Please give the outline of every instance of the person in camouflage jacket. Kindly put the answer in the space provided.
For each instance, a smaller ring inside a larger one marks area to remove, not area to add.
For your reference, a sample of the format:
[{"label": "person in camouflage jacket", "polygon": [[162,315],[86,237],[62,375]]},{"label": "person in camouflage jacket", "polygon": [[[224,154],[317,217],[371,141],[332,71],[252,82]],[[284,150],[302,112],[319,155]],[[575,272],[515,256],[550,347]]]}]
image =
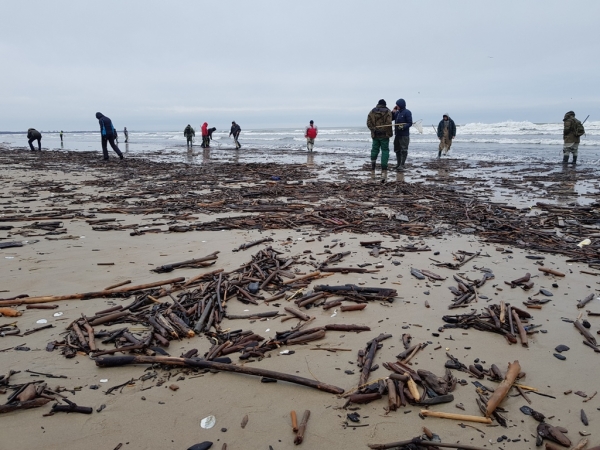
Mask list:
[{"label": "person in camouflage jacket", "polygon": [[381,150],[381,166],[384,171],[388,169],[389,151],[389,139],[393,136],[392,121],[392,114],[391,110],[387,108],[385,100],[381,99],[368,115],[367,122],[367,126],[371,132],[372,141],[371,158],[371,169],[375,170],[377,158]]}]

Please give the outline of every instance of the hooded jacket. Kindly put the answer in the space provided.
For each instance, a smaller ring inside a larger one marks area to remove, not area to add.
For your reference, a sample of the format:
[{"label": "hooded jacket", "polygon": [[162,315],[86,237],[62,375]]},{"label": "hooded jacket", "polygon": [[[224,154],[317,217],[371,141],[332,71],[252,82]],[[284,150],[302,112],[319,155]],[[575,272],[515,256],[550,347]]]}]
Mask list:
[{"label": "hooded jacket", "polygon": [[205,121],[201,127],[201,132],[203,137],[208,136],[208,125]]},{"label": "hooded jacket", "polygon": [[241,132],[241,128],[240,127],[237,123],[233,123],[231,127],[229,136],[233,135],[236,136]]},{"label": "hooded jacket", "polygon": [[116,135],[116,131],[112,123],[111,119],[103,115],[101,112],[96,113],[96,117],[99,121],[100,129],[102,137],[109,138],[114,138]]},{"label": "hooded jacket", "polygon": [[404,99],[398,99],[396,104],[400,110],[393,112],[393,119],[396,124],[403,124],[403,127],[394,126],[396,135],[399,136],[410,136],[409,128],[412,126],[413,122],[412,114],[410,110],[406,109],[406,103]]},{"label": "hooded jacket", "polygon": [[27,134],[27,138],[30,140],[37,140],[42,138],[42,136],[40,132],[33,128],[29,128]]},{"label": "hooded jacket", "polygon": [[[456,135],[456,127],[455,123],[448,114],[444,115],[448,117],[448,122],[449,137],[453,139]],[[437,130],[437,134],[438,138],[442,138],[444,134],[444,130],[445,126],[443,118],[439,123]]]},{"label": "hooded jacket", "polygon": [[392,113],[389,108],[388,108],[382,104],[379,104],[369,112],[367,119],[367,126],[371,132],[371,137],[374,139],[388,139],[393,135],[392,124]]},{"label": "hooded jacket", "polygon": [[576,124],[575,113],[572,111],[570,111],[565,114],[563,121],[564,122],[563,139],[565,144],[580,143],[580,137],[576,133]]},{"label": "hooded jacket", "polygon": [[194,135],[195,137],[195,132],[193,128],[188,124],[184,130],[184,136],[191,139]]}]

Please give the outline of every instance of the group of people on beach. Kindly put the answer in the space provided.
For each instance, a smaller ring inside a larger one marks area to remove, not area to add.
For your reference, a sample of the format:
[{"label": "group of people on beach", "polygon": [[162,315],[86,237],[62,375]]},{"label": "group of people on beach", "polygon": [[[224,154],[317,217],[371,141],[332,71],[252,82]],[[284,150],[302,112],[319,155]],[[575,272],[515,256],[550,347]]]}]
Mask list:
[{"label": "group of people on beach", "polygon": [[[369,112],[366,124],[371,133],[372,143],[370,156],[371,160],[371,170],[375,170],[378,157],[381,152],[381,165],[382,171],[388,171],[389,153],[389,139],[394,136],[393,147],[397,160],[396,171],[403,171],[408,155],[408,149],[410,142],[410,129],[414,124],[411,111],[406,108],[406,101],[400,97],[392,110],[388,109],[385,99],[380,99],[375,107]],[[584,124],[576,118],[574,111],[568,111],[563,118],[563,165],[568,164],[569,155],[573,155],[572,162],[573,166],[577,163],[578,151],[581,136],[585,134]],[[98,111],[96,115],[100,126],[103,160],[109,160],[108,143],[121,160],[125,157],[118,147],[118,135],[111,120]],[[456,124],[446,112],[437,126],[436,134],[439,140],[438,159],[443,155],[447,155],[456,136]],[[312,153],[318,132],[318,128],[311,119],[303,136],[307,139],[307,151]],[[37,141],[39,151],[41,151],[41,144],[42,134],[34,128],[28,128],[27,137],[31,151],[36,151],[32,142]],[[202,139],[201,148],[209,148],[212,135],[216,128],[208,128],[208,123],[204,122],[201,127]],[[229,135],[233,137],[236,149],[240,149],[239,136],[242,128],[233,120]],[[188,123],[183,132],[189,148],[193,145],[195,130]],[[126,126],[123,131],[126,143],[128,143],[128,132]],[[61,146],[63,142],[63,130],[60,134]]]},{"label": "group of people on beach", "polygon": [[[208,123],[205,121],[201,127],[202,141],[201,148],[210,148],[210,142],[212,139],[212,134],[216,131],[216,127],[208,128]],[[234,142],[237,149],[241,148],[241,144],[240,144],[238,139],[241,132],[241,127],[233,120],[229,135],[229,137],[233,136]],[[193,146],[193,140],[195,136],[195,130],[189,123],[185,128],[183,133],[187,143],[187,147],[190,148]]]}]

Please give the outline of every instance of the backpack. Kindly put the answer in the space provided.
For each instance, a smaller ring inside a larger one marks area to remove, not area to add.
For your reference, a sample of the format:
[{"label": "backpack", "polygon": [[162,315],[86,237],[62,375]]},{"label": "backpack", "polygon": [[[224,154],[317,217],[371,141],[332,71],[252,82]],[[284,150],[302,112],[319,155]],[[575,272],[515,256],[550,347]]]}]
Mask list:
[{"label": "backpack", "polygon": [[579,137],[585,134],[585,129],[582,122],[575,118],[573,118],[575,130],[575,134],[578,138]]}]

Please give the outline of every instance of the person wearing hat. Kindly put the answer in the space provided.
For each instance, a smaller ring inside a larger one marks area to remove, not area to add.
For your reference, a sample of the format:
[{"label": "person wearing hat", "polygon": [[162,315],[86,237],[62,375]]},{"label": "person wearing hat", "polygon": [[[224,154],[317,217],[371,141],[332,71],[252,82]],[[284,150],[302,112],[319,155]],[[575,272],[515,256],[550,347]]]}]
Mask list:
[{"label": "person wearing hat", "polygon": [[389,156],[389,139],[393,136],[392,123],[392,112],[387,108],[385,99],[381,99],[376,106],[369,112],[367,120],[367,126],[371,132],[372,141],[371,156],[371,170],[375,170],[377,158],[381,150],[381,166],[383,171],[387,171]]},{"label": "person wearing hat", "polygon": [[437,135],[440,140],[438,155],[438,159],[442,158],[441,157],[443,151],[445,156],[449,151],[456,134],[456,127],[455,122],[451,119],[447,113],[443,115],[443,119],[439,123],[437,130]]},{"label": "person wearing hat", "polygon": [[101,134],[101,142],[104,161],[109,160],[107,146],[108,142],[111,146],[111,147],[117,154],[122,161],[123,157],[122,153],[116,144],[115,141],[117,137],[117,133],[110,118],[106,117],[101,113],[97,111],[96,116],[99,122]]},{"label": "person wearing hat", "polygon": [[37,130],[33,128],[29,128],[27,132],[27,137],[29,146],[30,146],[31,151],[35,151],[35,149],[33,146],[32,142],[36,140],[37,140],[38,146],[38,150],[41,151],[41,144],[42,134]]},{"label": "person wearing hat", "polygon": [[237,149],[241,148],[241,145],[238,140],[239,135],[241,131],[241,129],[239,125],[234,121],[232,121],[232,125],[230,131],[229,136],[233,136],[236,148]]},{"label": "person wearing hat", "polygon": [[307,148],[309,152],[313,152],[312,151],[314,147],[314,141],[317,136],[318,132],[318,127],[314,125],[314,121],[310,120],[309,124],[310,125],[305,128],[305,137],[307,140]]},{"label": "person wearing hat", "polygon": [[393,118],[395,125],[394,151],[396,154],[398,163],[396,169],[398,171],[404,170],[404,166],[408,155],[408,148],[410,141],[410,128],[413,124],[412,114],[410,110],[406,109],[406,103],[404,99],[397,99],[393,112]]}]

